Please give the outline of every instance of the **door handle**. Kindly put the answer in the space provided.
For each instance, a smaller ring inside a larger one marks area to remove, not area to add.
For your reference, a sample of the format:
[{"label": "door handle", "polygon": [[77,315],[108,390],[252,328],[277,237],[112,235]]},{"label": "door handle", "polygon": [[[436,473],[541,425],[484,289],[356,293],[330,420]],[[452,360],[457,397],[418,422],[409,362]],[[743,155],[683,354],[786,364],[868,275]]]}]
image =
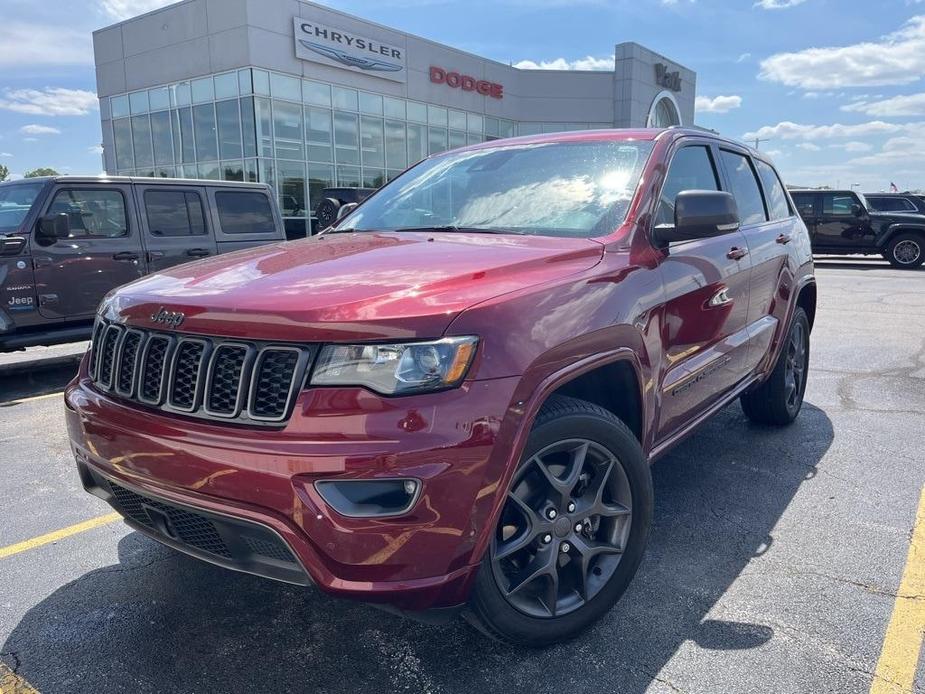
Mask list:
[{"label": "door handle", "polygon": [[210,255],[210,251],[207,249],[197,248],[192,249],[188,249],[185,254],[190,257],[206,257]]},{"label": "door handle", "polygon": [[728,259],[737,261],[742,259],[748,255],[748,250],[736,247],[732,247],[726,254]]},{"label": "door handle", "polygon": [[153,262],[160,259],[164,257],[165,253],[161,251],[147,251],[147,262]]},{"label": "door handle", "polygon": [[787,234],[781,233],[776,239],[777,244],[787,245],[791,240],[791,236]]},{"label": "door handle", "polygon": [[137,261],[139,258],[139,254],[132,252],[117,252],[112,257],[113,259],[119,261]]}]

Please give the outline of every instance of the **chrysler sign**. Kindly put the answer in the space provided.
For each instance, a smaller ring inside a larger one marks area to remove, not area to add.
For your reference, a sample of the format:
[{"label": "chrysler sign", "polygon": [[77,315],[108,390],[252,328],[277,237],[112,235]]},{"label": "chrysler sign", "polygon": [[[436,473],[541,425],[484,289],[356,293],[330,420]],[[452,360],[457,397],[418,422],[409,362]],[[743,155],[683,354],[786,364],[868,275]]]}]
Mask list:
[{"label": "chrysler sign", "polygon": [[352,32],[296,17],[294,19],[296,56],[301,59],[352,70],[387,79],[402,82],[406,82],[406,62],[404,49],[356,34]]}]

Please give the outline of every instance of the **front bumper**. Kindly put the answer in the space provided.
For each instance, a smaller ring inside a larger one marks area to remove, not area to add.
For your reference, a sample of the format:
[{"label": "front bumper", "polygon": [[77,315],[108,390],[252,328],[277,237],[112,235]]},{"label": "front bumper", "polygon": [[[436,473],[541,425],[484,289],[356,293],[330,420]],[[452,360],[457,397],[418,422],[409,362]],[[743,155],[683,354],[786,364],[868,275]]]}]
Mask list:
[{"label": "front bumper", "polygon": [[[465,383],[460,389],[419,396],[384,398],[361,389],[311,389],[301,392],[291,419],[283,429],[270,430],[212,423],[151,411],[100,393],[87,381],[84,370],[66,391],[68,431],[86,489],[110,502],[137,529],[192,555],[226,567],[299,584],[314,583],[327,592],[413,611],[464,603],[479,562],[485,532],[508,461],[519,411],[511,405],[518,378]],[[394,518],[348,518],[337,514],[318,496],[313,483],[320,479],[360,479],[413,477],[422,481],[421,497],[408,514]],[[211,528],[224,545],[196,546],[170,516],[190,513]]]}]

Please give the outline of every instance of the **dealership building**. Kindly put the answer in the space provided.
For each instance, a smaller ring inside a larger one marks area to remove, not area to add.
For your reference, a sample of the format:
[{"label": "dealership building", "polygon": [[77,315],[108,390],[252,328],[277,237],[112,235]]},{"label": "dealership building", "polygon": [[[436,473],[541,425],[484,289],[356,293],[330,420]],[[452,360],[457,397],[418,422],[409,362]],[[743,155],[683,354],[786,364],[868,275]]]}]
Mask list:
[{"label": "dealership building", "polygon": [[93,33],[106,171],[111,174],[261,181],[275,187],[291,234],[305,228],[323,189],[334,185],[376,187],[428,154],[501,137],[592,128],[664,126],[693,123],[696,73],[633,42],[616,45],[612,71],[570,71],[519,69],[325,7],[297,0],[186,0]]}]

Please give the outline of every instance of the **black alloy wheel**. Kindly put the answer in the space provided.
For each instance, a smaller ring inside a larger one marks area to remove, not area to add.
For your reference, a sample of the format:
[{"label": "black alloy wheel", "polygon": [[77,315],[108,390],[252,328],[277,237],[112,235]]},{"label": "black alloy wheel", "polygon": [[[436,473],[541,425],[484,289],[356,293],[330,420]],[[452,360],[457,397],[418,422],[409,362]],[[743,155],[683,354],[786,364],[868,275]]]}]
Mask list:
[{"label": "black alloy wheel", "polygon": [[587,401],[555,394],[546,401],[537,416],[492,531],[491,543],[483,556],[464,617],[489,637],[512,645],[541,647],[574,638],[607,613],[626,590],[641,562],[651,525],[653,505],[652,475],[637,436],[613,413]]},{"label": "black alloy wheel", "polygon": [[746,416],[756,423],[781,426],[793,422],[801,410],[807,383],[810,355],[810,327],[808,317],[804,309],[798,306],[795,311],[773,370],[764,382],[741,396],[740,401]]},{"label": "black alloy wheel", "polygon": [[584,439],[571,439],[551,444],[533,456],[519,471],[513,483],[491,548],[493,573],[504,596],[518,610],[533,617],[547,618],[567,614],[581,607],[596,596],[613,575],[621,559],[632,521],[632,494],[626,474],[615,456],[600,444]]}]

